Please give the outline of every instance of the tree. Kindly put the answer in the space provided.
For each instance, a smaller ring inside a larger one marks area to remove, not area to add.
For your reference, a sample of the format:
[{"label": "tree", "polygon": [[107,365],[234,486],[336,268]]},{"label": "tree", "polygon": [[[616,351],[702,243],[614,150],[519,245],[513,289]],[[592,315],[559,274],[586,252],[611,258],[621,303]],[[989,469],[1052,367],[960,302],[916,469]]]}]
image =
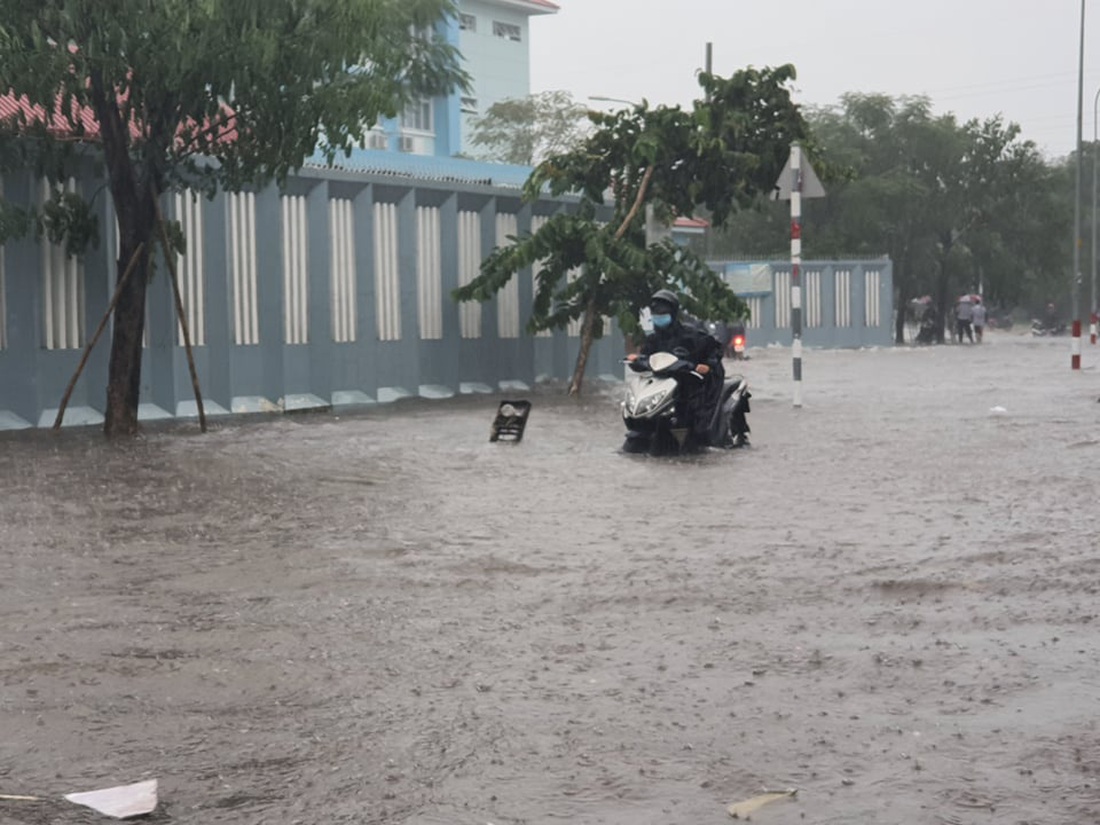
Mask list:
[{"label": "tree", "polygon": [[[21,114],[0,127],[6,146],[0,160],[15,159],[56,180],[61,179],[67,157],[57,151],[59,141],[89,138],[104,169],[120,230],[118,276],[120,283],[132,258],[136,266],[118,296],[109,363],[105,430],[109,435],[136,433],[146,286],[158,227],[158,198],[166,191],[189,186],[212,195],[218,186],[233,189],[282,179],[320,147],[329,160],[355,146],[380,115],[393,116],[410,100],[465,84],[456,51],[432,31],[454,8],[448,0],[25,0],[0,0],[0,90],[9,90],[26,104]],[[65,228],[89,230],[75,203],[58,198],[45,213],[17,215],[5,209],[4,229],[23,232],[37,225],[56,234]]]},{"label": "tree", "polygon": [[1063,257],[1050,241],[1066,237],[1065,208],[1059,208],[1055,177],[1030,142],[1018,141],[1019,128],[996,117],[959,124],[952,114],[934,116],[929,99],[852,94],[841,97],[841,106],[810,112],[809,119],[819,144],[831,158],[852,170],[850,179],[832,188],[829,198],[808,204],[807,221],[813,228],[806,245],[817,255],[889,255],[894,263],[897,343],[904,342],[904,309],[912,298],[932,293],[941,316],[950,311],[956,294],[983,286],[989,298],[1011,301],[1023,294],[1025,281],[1033,280]]},{"label": "tree", "polygon": [[525,184],[524,197],[531,202],[546,192],[556,196],[572,193],[581,197],[576,211],[556,214],[535,233],[516,239],[512,246],[498,248],[483,262],[480,275],[454,294],[459,301],[488,300],[520,271],[538,262],[540,267],[529,331],[559,328],[578,318],[582,319],[580,348],[569,392],[579,394],[592,341],[602,333],[602,317],[614,317],[627,335],[637,334],[639,312],[655,289],[666,286],[685,293],[685,310],[702,318],[731,320],[746,315],[746,307],[696,253],[668,242],[646,247],[645,206],[664,219],[706,208],[714,224],[721,225],[737,210],[772,189],[788,157],[791,141],[809,139],[805,121],[791,100],[788,85],[795,77],[793,66],[770,69],[745,69],[727,79],[704,73],[698,79],[706,95],[689,112],[678,107],[650,107],[647,102],[613,113],[588,113],[595,129],[578,148],[545,159]]},{"label": "tree", "polygon": [[551,155],[567,152],[582,141],[586,135],[587,109],[575,101],[570,93],[563,91],[549,91],[517,99],[506,99],[491,105],[484,115],[473,120],[470,143],[485,150],[479,154],[483,159],[519,165],[531,166]]}]

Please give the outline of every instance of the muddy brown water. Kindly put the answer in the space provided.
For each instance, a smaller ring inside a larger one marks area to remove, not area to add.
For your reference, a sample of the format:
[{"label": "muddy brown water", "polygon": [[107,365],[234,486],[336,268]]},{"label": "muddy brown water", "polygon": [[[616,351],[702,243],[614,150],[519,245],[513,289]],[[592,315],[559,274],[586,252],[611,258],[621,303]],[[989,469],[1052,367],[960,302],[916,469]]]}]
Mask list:
[{"label": "muddy brown water", "polygon": [[789,350],[756,350],[742,368],[754,389],[751,449],[670,460],[622,455],[615,386],[598,386],[580,403],[540,387],[525,438],[519,445],[487,441],[497,397],[399,403],[368,413],[306,415],[220,424],[204,437],[188,426],[150,430],[134,444],[108,445],[94,431],[0,435],[0,793],[44,795],[46,802],[0,802],[0,824],[91,823],[103,817],[57,800],[62,794],[158,777],[162,802],[150,821],[192,823],[400,823],[432,825],[722,823],[728,805],[776,787],[799,791],[753,815],[758,823],[1100,823],[1100,562],[1095,524],[1100,486],[1100,369],[1070,374],[1068,341],[992,335],[983,346],[806,353],[805,407],[791,409]]}]

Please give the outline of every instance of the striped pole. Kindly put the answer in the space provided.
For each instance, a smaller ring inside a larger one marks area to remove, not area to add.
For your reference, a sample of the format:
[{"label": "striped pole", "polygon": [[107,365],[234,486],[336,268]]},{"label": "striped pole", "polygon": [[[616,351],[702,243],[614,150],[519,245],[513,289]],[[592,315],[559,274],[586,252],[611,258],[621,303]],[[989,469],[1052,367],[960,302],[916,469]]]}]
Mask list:
[{"label": "striped pole", "polygon": [[790,237],[791,247],[791,307],[793,375],[794,382],[793,407],[802,407],[802,307],[800,277],[801,249],[801,208],[802,190],[801,147],[797,142],[792,144],[790,159],[792,178],[790,199],[791,227]]},{"label": "striped pole", "polygon": [[1085,37],[1085,0],[1081,0],[1080,23],[1080,39],[1078,65],[1077,107],[1076,130],[1076,162],[1074,216],[1074,227],[1072,315],[1071,370],[1079,370],[1081,366],[1081,318],[1079,294],[1082,277],[1080,261],[1082,242],[1081,223],[1082,159],[1083,103],[1083,72]]}]

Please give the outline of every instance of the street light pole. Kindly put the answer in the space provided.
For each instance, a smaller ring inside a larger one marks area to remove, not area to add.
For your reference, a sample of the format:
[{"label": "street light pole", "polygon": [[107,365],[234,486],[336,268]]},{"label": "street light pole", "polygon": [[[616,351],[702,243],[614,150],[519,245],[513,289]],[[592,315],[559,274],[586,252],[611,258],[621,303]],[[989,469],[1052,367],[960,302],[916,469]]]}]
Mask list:
[{"label": "street light pole", "polygon": [[1083,71],[1085,28],[1085,0],[1081,0],[1077,116],[1076,155],[1076,182],[1074,212],[1075,217],[1073,263],[1072,320],[1071,356],[1071,370],[1080,370],[1080,345],[1081,325],[1079,299],[1081,275],[1080,263],[1081,243],[1081,202],[1083,103]]},{"label": "street light pole", "polygon": [[1090,344],[1096,345],[1098,331],[1097,274],[1097,168],[1100,157],[1098,150],[1098,106],[1100,106],[1100,88],[1098,88],[1094,100],[1094,122],[1093,155],[1092,161],[1093,169],[1091,229],[1091,286],[1090,319]]},{"label": "street light pole", "polygon": [[589,100],[605,102],[612,102],[625,104],[631,106],[638,106],[636,102],[629,100],[614,97],[598,95],[588,95]]}]

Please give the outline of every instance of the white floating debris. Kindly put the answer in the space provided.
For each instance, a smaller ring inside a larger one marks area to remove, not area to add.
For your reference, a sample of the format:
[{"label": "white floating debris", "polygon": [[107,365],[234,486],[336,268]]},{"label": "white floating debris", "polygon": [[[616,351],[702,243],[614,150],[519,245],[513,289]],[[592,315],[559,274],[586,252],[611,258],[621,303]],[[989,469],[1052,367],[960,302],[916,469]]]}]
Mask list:
[{"label": "white floating debris", "polygon": [[990,415],[1003,415],[1007,413],[1007,409],[1002,406],[994,406],[989,409]]},{"label": "white floating debris", "polygon": [[68,794],[64,796],[67,801],[90,808],[111,817],[122,819],[151,813],[157,807],[157,779],[127,785],[92,791]]}]

